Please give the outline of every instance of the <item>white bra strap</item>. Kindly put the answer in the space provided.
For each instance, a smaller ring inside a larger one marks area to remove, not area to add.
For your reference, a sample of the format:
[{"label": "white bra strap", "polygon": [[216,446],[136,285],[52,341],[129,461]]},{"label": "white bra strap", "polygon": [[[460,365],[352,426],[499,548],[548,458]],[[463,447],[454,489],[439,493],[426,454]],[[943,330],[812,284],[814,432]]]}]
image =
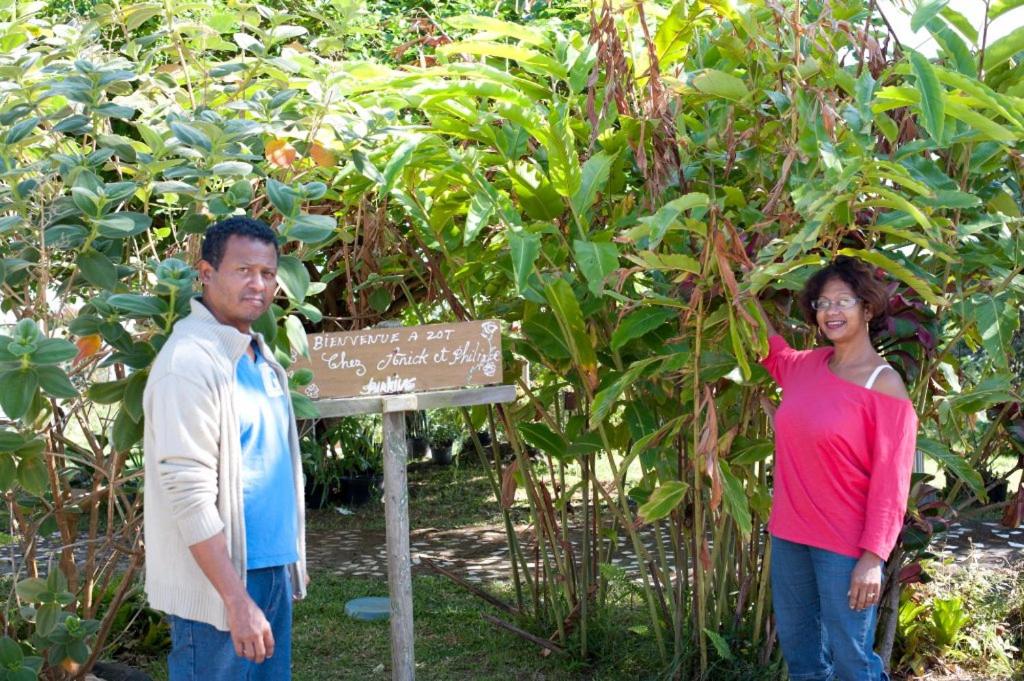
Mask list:
[{"label": "white bra strap", "polygon": [[875,368],[865,384],[864,388],[871,389],[873,385],[877,378],[883,370],[888,369],[892,369],[892,367],[886,364],[884,364]]}]

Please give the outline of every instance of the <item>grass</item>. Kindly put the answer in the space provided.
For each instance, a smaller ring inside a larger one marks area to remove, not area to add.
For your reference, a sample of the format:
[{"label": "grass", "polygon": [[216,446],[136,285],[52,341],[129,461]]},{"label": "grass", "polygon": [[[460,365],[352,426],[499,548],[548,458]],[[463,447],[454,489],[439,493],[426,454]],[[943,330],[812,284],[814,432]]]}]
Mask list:
[{"label": "grass", "polygon": [[[416,675],[419,681],[517,681],[521,680],[608,681],[619,679],[657,679],[659,662],[651,638],[636,632],[644,613],[638,601],[625,591],[595,633],[600,653],[590,667],[573,661],[570,656],[542,656],[540,648],[481,620],[482,612],[508,619],[505,615],[445,579],[425,576],[414,578],[415,645]],[[391,678],[389,623],[351,620],[344,612],[346,602],[356,597],[387,596],[387,581],[318,573],[314,575],[308,598],[296,605],[293,633],[293,680],[298,681],[356,681]],[[167,680],[166,662],[159,658],[145,669],[157,681]],[[507,585],[492,585],[492,591],[500,596],[509,597]]]}]

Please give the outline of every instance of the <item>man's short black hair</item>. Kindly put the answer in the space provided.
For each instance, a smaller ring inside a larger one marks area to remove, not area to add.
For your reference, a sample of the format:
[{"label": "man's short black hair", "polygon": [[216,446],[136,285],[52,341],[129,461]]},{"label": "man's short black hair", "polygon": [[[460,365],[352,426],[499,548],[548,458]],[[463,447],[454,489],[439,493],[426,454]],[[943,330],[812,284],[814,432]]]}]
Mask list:
[{"label": "man's short black hair", "polygon": [[265,223],[259,220],[245,216],[233,216],[213,224],[206,230],[200,256],[217,270],[223,258],[227,243],[231,236],[235,235],[269,244],[273,246],[278,256],[280,252],[275,232]]}]

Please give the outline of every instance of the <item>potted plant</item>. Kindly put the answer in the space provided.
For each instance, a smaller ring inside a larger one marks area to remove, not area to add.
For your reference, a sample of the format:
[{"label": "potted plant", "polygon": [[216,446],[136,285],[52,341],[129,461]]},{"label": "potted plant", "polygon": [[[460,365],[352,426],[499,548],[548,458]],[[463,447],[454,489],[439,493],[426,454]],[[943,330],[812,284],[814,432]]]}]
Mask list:
[{"label": "potted plant", "polygon": [[327,444],[324,432],[319,435],[315,430],[311,430],[300,437],[300,448],[304,478],[304,492],[306,507],[313,509],[321,509],[327,506],[331,496],[336,492],[340,483],[338,468],[331,455],[331,451]]},{"label": "potted plant", "polygon": [[355,506],[368,502],[379,487],[381,481],[382,455],[382,443],[378,419],[371,417],[347,417],[339,420],[331,430],[331,443],[339,482],[337,500],[341,504]]},{"label": "potted plant", "polygon": [[408,452],[408,456],[410,460],[417,460],[422,458],[427,454],[429,447],[429,437],[427,417],[425,411],[417,411],[415,412],[406,412],[406,437]]},{"label": "potted plant", "polygon": [[452,461],[454,443],[458,442],[463,432],[460,412],[455,409],[444,409],[433,412],[430,417],[428,427],[430,448],[434,463],[441,465],[448,465]]}]

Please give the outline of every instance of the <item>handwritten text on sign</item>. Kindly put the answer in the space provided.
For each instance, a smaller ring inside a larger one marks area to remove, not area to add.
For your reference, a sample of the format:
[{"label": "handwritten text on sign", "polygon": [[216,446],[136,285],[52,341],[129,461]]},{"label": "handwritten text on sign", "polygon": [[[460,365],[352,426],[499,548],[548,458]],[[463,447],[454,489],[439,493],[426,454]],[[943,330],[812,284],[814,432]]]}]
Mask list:
[{"label": "handwritten text on sign", "polygon": [[352,332],[309,334],[308,341],[310,360],[295,356],[291,369],[310,368],[315,378],[304,390],[311,399],[381,395],[499,383],[501,379],[501,336],[498,321],[487,320],[462,323],[368,329]]}]

